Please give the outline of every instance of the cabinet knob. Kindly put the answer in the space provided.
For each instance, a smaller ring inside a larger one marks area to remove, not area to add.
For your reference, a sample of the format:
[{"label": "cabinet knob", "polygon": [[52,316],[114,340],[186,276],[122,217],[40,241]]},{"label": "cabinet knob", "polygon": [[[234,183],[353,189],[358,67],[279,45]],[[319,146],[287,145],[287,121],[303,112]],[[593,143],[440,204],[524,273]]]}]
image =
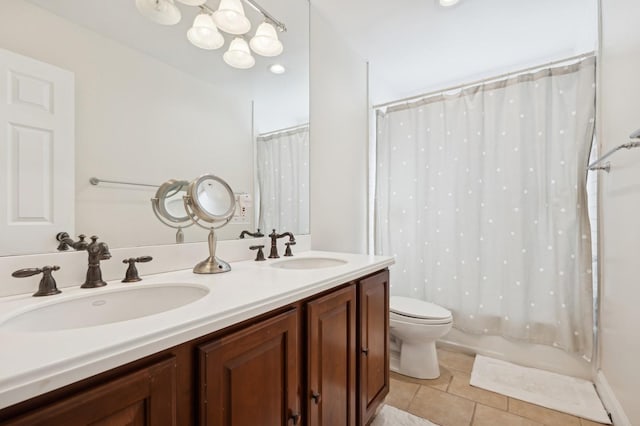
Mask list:
[{"label": "cabinet knob", "polygon": [[297,425],[300,418],[300,413],[294,412],[293,412],[289,415],[289,419],[292,420],[294,425]]},{"label": "cabinet knob", "polygon": [[321,397],[322,396],[318,393],[313,391],[311,393],[311,397],[317,405],[318,404],[319,404]]},{"label": "cabinet knob", "polygon": [[364,355],[366,356],[368,355],[369,349],[367,348],[362,348],[361,350]]}]

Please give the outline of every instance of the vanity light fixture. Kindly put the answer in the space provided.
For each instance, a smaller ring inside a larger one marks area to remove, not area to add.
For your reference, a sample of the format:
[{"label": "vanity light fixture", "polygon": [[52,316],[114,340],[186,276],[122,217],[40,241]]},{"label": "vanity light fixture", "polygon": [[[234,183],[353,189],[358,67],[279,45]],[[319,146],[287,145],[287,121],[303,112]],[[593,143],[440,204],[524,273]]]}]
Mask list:
[{"label": "vanity light fixture", "polygon": [[194,45],[200,48],[208,50],[214,50],[220,48],[224,43],[224,38],[217,28],[210,14],[203,10],[194,20],[193,26],[188,30],[187,35],[188,40]]},{"label": "vanity light fixture", "polygon": [[[225,40],[219,30],[232,35],[242,36],[250,31],[251,23],[245,15],[242,1],[249,5],[264,17],[264,21],[258,27],[254,35],[247,44],[245,37],[235,37],[231,42],[227,51],[223,56],[224,62],[235,68],[246,69],[254,66],[255,60],[251,54],[251,50],[260,56],[271,57],[281,55],[284,46],[278,37],[277,31],[283,32],[287,30],[285,25],[276,19],[254,0],[221,0],[217,10],[212,9],[206,4],[206,0],[178,0],[179,2],[189,6],[199,7],[201,12],[197,15],[192,26],[187,33],[188,40],[197,47],[208,50],[214,50],[223,46]],[[181,12],[176,6],[173,0],[136,0],[136,5],[141,14],[155,22],[164,25],[175,25],[181,20]],[[278,74],[282,72],[271,71]]]},{"label": "vanity light fixture", "polygon": [[223,54],[223,60],[229,65],[235,68],[242,69],[247,69],[253,67],[255,64],[255,60],[251,54],[247,43],[242,37],[236,37],[230,44],[229,49]]},{"label": "vanity light fixture", "polygon": [[448,7],[456,5],[459,1],[460,0],[439,0],[439,4],[444,7]]},{"label": "vanity light fixture", "polygon": [[286,68],[281,64],[275,63],[277,64],[273,64],[269,67],[269,71],[273,73],[274,74],[283,74],[286,70]]},{"label": "vanity light fixture", "polygon": [[159,24],[164,25],[175,25],[181,20],[181,13],[177,6],[175,5],[173,0],[136,0],[136,6],[138,10],[142,15]]},{"label": "vanity light fixture", "polygon": [[221,0],[219,7],[213,14],[213,18],[216,24],[221,30],[230,34],[239,35],[247,33],[251,28],[251,23],[245,15],[241,0]]},{"label": "vanity light fixture", "polygon": [[252,50],[259,55],[269,57],[277,56],[283,52],[283,44],[279,41],[275,27],[269,22],[266,21],[259,25],[254,36],[249,43]]}]

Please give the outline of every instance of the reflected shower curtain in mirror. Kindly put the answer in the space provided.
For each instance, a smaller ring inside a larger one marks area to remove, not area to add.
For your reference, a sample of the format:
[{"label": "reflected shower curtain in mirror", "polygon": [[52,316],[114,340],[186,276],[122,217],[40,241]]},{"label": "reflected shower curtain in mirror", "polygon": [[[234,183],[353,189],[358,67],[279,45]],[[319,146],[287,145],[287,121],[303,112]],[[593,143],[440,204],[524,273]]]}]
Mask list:
[{"label": "reflected shower curtain in mirror", "polygon": [[426,98],[416,102],[392,107],[377,113],[375,229],[376,253],[395,256],[396,263],[392,271],[392,294],[421,298],[447,307],[454,313],[454,327],[469,333],[495,335],[559,347],[591,359],[593,323],[590,236],[586,197],[586,169],[594,128],[595,100],[595,58],[591,57],[573,64],[545,69]]},{"label": "reflected shower curtain in mirror", "polygon": [[279,232],[289,231],[295,234],[309,234],[309,126],[304,126],[293,130],[271,133],[257,138],[257,164],[260,200],[259,227],[266,235],[274,228]]}]

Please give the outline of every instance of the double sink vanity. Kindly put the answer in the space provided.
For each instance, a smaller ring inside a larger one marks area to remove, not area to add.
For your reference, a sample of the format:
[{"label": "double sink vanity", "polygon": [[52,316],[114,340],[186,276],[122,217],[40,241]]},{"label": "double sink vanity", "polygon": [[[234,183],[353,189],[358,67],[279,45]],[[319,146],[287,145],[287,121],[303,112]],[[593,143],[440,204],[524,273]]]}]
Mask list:
[{"label": "double sink vanity", "polygon": [[237,425],[344,425],[367,424],[388,392],[388,313],[389,281],[387,267],[393,263],[392,258],[327,252],[307,251],[291,257],[257,262],[250,260],[231,262],[231,273],[209,275],[183,270],[146,276],[138,283],[109,282],[107,286],[93,289],[65,288],[62,295],[40,298],[23,295],[0,298],[0,425],[64,424]]}]

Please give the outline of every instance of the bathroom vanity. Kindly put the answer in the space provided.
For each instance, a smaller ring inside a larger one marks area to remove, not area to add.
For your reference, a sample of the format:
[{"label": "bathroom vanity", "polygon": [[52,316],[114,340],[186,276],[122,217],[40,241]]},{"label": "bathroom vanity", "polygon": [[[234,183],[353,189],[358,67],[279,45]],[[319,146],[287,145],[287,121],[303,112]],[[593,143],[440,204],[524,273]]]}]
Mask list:
[{"label": "bathroom vanity", "polygon": [[[248,261],[234,262],[230,273],[211,276],[196,275],[187,270],[148,276],[139,284],[108,283],[114,293],[124,286],[163,286],[186,283],[208,289],[206,295],[181,307],[129,320],[87,327],[35,331],[10,327],[10,312],[34,310],[29,296],[17,296],[0,302],[0,339],[3,343],[0,353],[0,425],[77,424],[222,425],[363,425],[368,423],[389,390],[388,326],[389,274],[387,268],[393,262],[392,258],[308,251],[288,260]],[[80,297],[91,290],[72,289],[65,292],[69,298]]]}]

